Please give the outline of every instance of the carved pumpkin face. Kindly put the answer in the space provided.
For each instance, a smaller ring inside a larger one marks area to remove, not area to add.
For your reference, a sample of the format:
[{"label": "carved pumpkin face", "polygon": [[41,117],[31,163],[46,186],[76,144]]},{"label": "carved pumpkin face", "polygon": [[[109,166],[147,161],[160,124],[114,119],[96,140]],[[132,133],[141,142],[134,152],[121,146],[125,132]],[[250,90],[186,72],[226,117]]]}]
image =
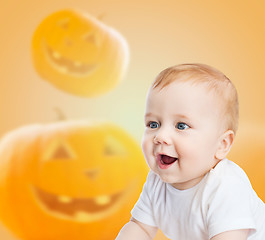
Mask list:
[{"label": "carved pumpkin face", "polygon": [[94,96],[106,92],[115,86],[121,79],[124,73],[128,63],[128,47],[124,38],[117,32],[113,29],[105,25],[98,20],[92,17],[73,10],[63,10],[55,13],[49,16],[39,25],[34,34],[32,45],[32,54],[35,67],[40,76],[60,89],[70,93],[85,96]]},{"label": "carved pumpkin face", "polygon": [[147,170],[140,148],[128,134],[119,128],[111,124],[106,124],[89,125],[83,122],[75,122],[69,123],[65,122],[43,126],[38,125],[23,128],[7,135],[3,140],[0,146],[0,153],[1,159],[0,168],[2,173],[0,180],[0,217],[13,232],[23,239],[39,239],[40,235],[44,239],[50,240],[57,239],[103,239],[114,239],[122,226],[130,217],[130,211],[140,194]]}]

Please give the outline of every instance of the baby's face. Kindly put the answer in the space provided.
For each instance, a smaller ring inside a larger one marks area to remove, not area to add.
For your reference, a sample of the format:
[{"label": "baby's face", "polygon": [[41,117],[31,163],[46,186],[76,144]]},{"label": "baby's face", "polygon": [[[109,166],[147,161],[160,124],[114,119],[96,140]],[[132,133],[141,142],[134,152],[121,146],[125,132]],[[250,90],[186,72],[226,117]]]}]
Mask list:
[{"label": "baby's face", "polygon": [[158,174],[163,181],[172,184],[175,188],[182,189],[187,189],[199,183],[206,173],[212,169],[219,160],[214,156],[220,143],[220,137],[223,132],[223,127],[220,110],[220,103],[212,91],[207,90],[202,84],[198,85],[192,85],[188,82],[174,82],[162,89],[151,89],[148,94],[146,107],[145,120],[146,127],[143,138],[142,145],[144,155],[149,166],[154,172]]}]

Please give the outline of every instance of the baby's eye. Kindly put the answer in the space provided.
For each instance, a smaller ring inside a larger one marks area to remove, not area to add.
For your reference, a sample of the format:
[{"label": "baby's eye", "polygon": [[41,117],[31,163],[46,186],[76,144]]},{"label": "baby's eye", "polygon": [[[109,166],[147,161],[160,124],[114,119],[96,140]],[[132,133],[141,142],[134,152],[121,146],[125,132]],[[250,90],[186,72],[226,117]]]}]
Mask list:
[{"label": "baby's eye", "polygon": [[176,128],[180,130],[184,130],[190,128],[186,123],[180,122],[178,124],[177,122]]},{"label": "baby's eye", "polygon": [[148,123],[147,126],[153,129],[156,128],[160,127],[158,126],[160,125],[156,122],[152,121]]}]

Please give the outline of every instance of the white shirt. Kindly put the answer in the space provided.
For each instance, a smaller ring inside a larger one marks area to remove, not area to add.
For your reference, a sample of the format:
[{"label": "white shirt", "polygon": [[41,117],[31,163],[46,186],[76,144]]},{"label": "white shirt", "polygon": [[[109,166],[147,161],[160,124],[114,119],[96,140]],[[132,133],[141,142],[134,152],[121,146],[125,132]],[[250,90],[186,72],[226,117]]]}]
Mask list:
[{"label": "white shirt", "polygon": [[209,239],[218,234],[226,231],[240,229],[251,229],[248,240],[265,240],[265,205],[252,188],[248,178],[244,171],[236,164],[224,158],[202,179],[200,183],[189,189],[183,190],[179,190],[167,183],[162,182],[158,175],[151,171],[149,173],[141,195],[138,201],[131,212],[133,217],[137,220],[143,223],[160,228],[167,237],[174,240],[195,240],[193,239],[204,240]]}]

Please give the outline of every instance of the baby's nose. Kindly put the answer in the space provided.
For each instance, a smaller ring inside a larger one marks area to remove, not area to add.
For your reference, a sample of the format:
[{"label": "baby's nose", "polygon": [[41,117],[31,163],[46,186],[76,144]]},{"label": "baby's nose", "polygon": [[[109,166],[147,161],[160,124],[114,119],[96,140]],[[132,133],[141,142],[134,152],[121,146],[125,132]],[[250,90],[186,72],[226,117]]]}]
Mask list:
[{"label": "baby's nose", "polygon": [[163,130],[159,130],[159,131],[155,136],[153,140],[154,144],[163,144],[170,145],[172,142],[170,135],[167,131]]}]

